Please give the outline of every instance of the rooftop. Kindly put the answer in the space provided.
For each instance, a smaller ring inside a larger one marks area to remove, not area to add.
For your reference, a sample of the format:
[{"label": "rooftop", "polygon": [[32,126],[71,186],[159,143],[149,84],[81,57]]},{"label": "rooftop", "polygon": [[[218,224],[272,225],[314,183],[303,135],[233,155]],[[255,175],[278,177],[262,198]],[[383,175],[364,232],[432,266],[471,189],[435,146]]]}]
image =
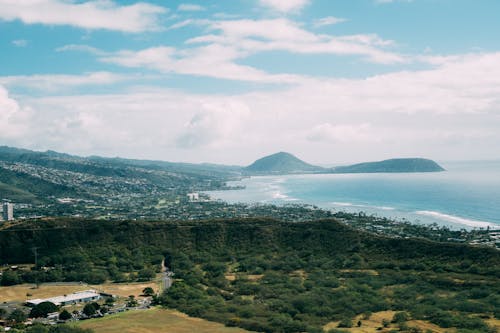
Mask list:
[{"label": "rooftop", "polygon": [[51,302],[57,305],[65,304],[73,302],[78,302],[82,300],[100,296],[101,295],[94,290],[85,290],[87,291],[76,292],[71,294],[44,299],[35,299],[27,300],[27,303],[35,305],[39,304],[43,302]]}]

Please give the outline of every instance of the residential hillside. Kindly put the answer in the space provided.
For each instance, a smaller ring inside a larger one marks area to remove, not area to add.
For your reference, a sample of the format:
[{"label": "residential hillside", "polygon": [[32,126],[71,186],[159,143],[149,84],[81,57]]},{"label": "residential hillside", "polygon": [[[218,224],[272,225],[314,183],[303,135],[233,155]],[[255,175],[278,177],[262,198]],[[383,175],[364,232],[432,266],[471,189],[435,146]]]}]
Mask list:
[{"label": "residential hillside", "polygon": [[169,197],[193,191],[198,191],[210,189],[219,189],[223,186],[225,181],[235,175],[234,167],[230,167],[204,164],[197,165],[190,164],[94,157],[81,157],[49,151],[45,152],[39,152],[7,147],[0,147],[0,199],[4,198],[16,202],[34,204],[41,203],[54,203],[56,198],[63,198],[68,197],[80,200],[92,200],[97,203],[104,203],[111,204],[128,202],[133,198],[137,199],[158,196]]}]

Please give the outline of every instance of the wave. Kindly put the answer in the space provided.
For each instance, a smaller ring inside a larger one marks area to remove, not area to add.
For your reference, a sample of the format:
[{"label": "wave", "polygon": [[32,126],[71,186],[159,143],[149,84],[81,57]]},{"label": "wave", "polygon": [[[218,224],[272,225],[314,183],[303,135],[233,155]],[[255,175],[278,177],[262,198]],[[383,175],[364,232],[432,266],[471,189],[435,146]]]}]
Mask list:
[{"label": "wave", "polygon": [[275,199],[286,199],[290,197],[285,194],[281,193],[280,191],[277,191],[272,193],[272,198]]},{"label": "wave", "polygon": [[416,211],[415,214],[433,217],[442,220],[458,224],[466,225],[471,227],[480,228],[495,227],[499,227],[495,224],[490,222],[468,219],[451,215],[438,212],[434,211],[423,211]]},{"label": "wave", "polygon": [[370,205],[356,204],[349,202],[331,202],[332,205],[344,207],[353,207],[364,208],[382,210],[395,210],[395,208],[394,207],[384,206],[374,206]]},{"label": "wave", "polygon": [[354,206],[354,204],[353,203],[345,202],[332,202],[333,205],[340,206]]}]

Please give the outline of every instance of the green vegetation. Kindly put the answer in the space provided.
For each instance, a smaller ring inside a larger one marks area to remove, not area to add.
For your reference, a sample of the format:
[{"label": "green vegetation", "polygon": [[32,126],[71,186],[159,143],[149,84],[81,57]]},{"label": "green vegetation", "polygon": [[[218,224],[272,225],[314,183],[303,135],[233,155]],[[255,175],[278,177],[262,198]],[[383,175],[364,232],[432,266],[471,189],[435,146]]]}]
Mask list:
[{"label": "green vegetation", "polygon": [[145,287],[147,288],[144,288],[142,293],[143,293],[144,296],[153,296],[155,293],[153,289],[154,288],[149,287]]},{"label": "green vegetation", "polygon": [[419,158],[402,158],[400,159],[392,159],[376,162],[371,162],[363,163],[347,166],[341,166],[333,169],[333,173],[385,173],[408,172],[435,172],[444,171],[446,170],[435,162],[431,160]]},{"label": "green vegetation", "polygon": [[309,164],[286,152],[280,152],[275,154],[267,156],[257,160],[253,163],[243,169],[243,173],[251,175],[260,174],[279,174],[302,173],[314,173],[327,172],[327,169]]},{"label": "green vegetation", "polygon": [[59,314],[59,320],[61,320],[65,321],[71,319],[72,317],[71,313],[69,312],[65,309]]},{"label": "green vegetation", "polygon": [[100,306],[97,302],[86,303],[83,309],[83,313],[87,316],[91,317],[91,316],[95,315],[100,308]]},{"label": "green vegetation", "polygon": [[34,326],[29,327],[24,330],[20,330],[19,332],[32,333],[92,333],[93,331],[89,329],[85,329],[78,327],[71,326],[65,325],[60,325],[49,327],[50,326],[40,325],[32,325]]},{"label": "green vegetation", "polygon": [[42,302],[33,307],[30,312],[29,317],[34,318],[46,317],[50,313],[58,312],[59,308],[54,303],[50,302]]},{"label": "green vegetation", "polygon": [[41,280],[56,271],[68,281],[81,276],[80,266],[89,274],[101,273],[104,279],[116,273],[133,275],[146,267],[157,267],[163,258],[177,279],[171,288],[157,300],[165,306],[177,309],[190,315],[250,330],[270,332],[318,332],[327,322],[340,321],[345,326],[356,326],[355,316],[389,310],[403,312],[393,319],[404,326],[406,318],[427,320],[442,327],[451,327],[477,332],[492,332],[480,316],[500,318],[500,252],[493,249],[415,239],[393,239],[355,230],[334,220],[295,223],[266,219],[178,222],[106,222],[78,220],[56,220],[16,225],[0,233],[0,262],[19,263],[32,260],[31,247],[38,246],[43,266],[53,268],[46,271],[35,269],[29,274],[37,274]]}]

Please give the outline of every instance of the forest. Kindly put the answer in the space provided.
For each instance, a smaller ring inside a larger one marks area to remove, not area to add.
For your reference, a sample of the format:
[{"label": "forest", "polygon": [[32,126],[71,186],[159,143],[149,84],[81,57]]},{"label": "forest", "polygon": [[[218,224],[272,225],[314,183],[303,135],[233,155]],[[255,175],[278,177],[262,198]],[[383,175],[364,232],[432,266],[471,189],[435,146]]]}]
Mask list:
[{"label": "forest", "polygon": [[460,332],[495,332],[483,319],[500,318],[500,253],[495,249],[417,239],[390,238],[356,230],[334,219],[304,222],[287,222],[263,218],[202,221],[162,222],[128,221],[105,222],[89,220],[59,219],[19,224],[0,231],[0,264],[19,264],[33,263],[33,248],[38,248],[38,265],[24,272],[4,271],[1,283],[5,285],[23,282],[60,280],[98,283],[105,280],[148,279],[155,275],[162,260],[176,274],[173,286],[155,301],[160,304],[195,316],[254,331],[273,332],[321,332],[323,325],[331,321],[340,321],[339,326],[348,327],[354,325],[353,318],[357,315],[369,316],[376,311],[391,310],[401,312],[398,319],[404,332],[404,318],[427,320],[444,328],[455,327]]}]

